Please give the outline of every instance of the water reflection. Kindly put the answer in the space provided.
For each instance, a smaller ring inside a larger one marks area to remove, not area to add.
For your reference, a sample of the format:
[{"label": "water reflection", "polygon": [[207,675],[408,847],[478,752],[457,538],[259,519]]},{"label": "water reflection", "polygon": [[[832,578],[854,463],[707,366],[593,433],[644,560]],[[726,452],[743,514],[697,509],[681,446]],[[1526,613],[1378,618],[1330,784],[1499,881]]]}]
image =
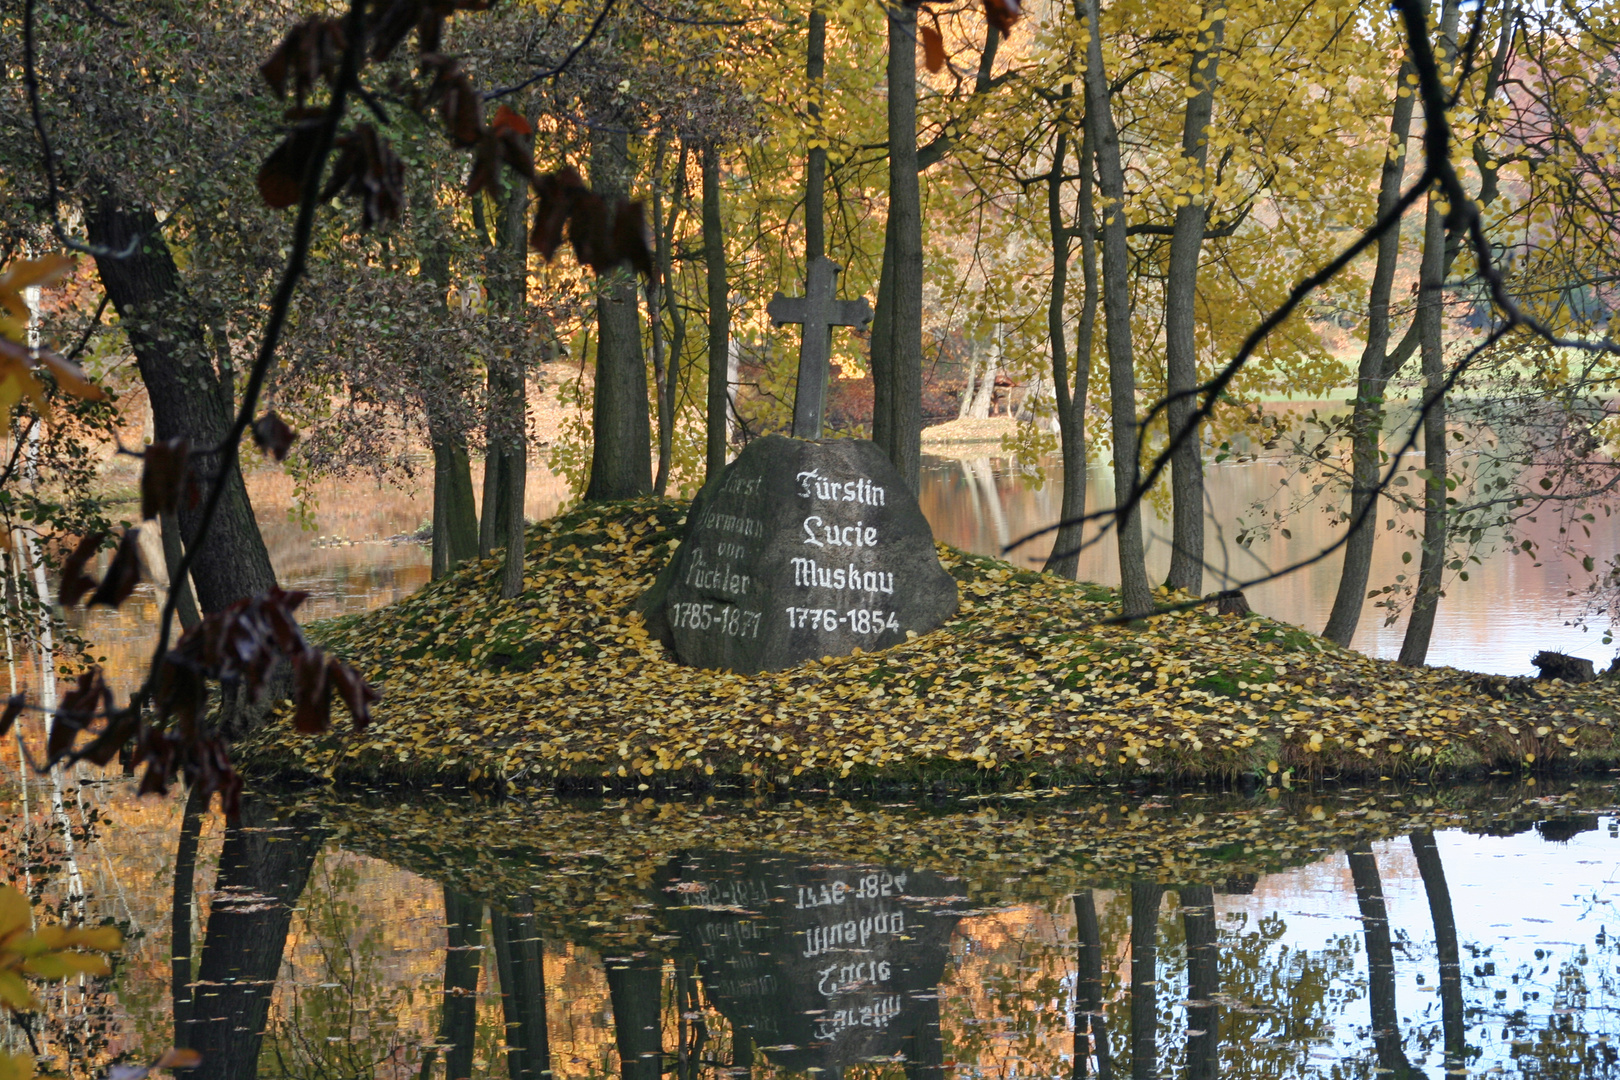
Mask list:
[{"label": "water reflection", "polygon": [[[749,849],[695,846],[660,852],[656,838],[679,834],[680,807],[620,803],[504,809],[446,802],[428,808],[446,824],[443,839],[407,828],[406,803],[343,804],[305,795],[249,797],[228,827],[193,804],[131,800],[122,784],[87,787],[80,812],[98,825],[76,851],[94,910],[127,926],[132,940],[115,979],[58,996],[36,1035],[69,1076],[94,1076],[115,1060],[146,1060],[173,1041],[204,1053],[195,1077],[640,1080],[807,1076],[1331,1077],[1497,1075],[1604,1077],[1616,1075],[1617,960],[1612,937],[1620,828],[1609,789],[1448,792],[1442,805],[1414,811],[1410,795],[1124,799],[1093,842],[1130,847],[1155,830],[1172,841],[1119,874],[1096,867],[1075,839],[1098,831],[1097,803],[901,810],[917,835],[867,833],[857,807],[696,805],[716,836],[740,822],[784,839]],[[61,846],[26,863],[44,902],[62,895]],[[850,823],[843,851],[866,849],[870,859],[813,853],[830,817]],[[963,842],[984,819],[995,819],[1008,843],[990,852]],[[368,855],[392,814],[398,865]],[[1212,862],[1187,859],[1192,837],[1225,838]],[[1024,856],[1020,832],[1059,851],[1049,864]],[[8,850],[28,825],[14,800],[4,825]],[[591,816],[603,823],[596,847],[573,843]],[[483,843],[476,853],[453,832],[458,815]],[[500,832],[492,822],[527,820],[529,832]],[[535,838],[554,837],[556,851],[539,858]]]},{"label": "water reflection", "polygon": [[936,1073],[943,1064],[938,991],[963,897],[940,875],[886,867],[817,863],[779,854],[698,853],[672,861],[660,883],[665,899],[664,921],[696,963],[706,998],[731,1024],[734,1037],[756,1043],[772,1063],[793,1071],[838,1077],[848,1065],[897,1058],[908,1063],[908,1075]]},{"label": "water reflection", "polygon": [[[1602,624],[1589,632],[1568,623],[1583,611],[1580,596],[1588,580],[1575,561],[1552,554],[1561,544],[1559,515],[1550,513],[1522,523],[1522,536],[1534,540],[1548,556],[1542,561],[1502,551],[1479,550],[1483,565],[1471,566],[1469,578],[1448,580],[1429,657],[1430,663],[1501,674],[1535,674],[1529,658],[1543,648],[1591,658],[1601,670],[1615,652],[1602,642]],[[1056,522],[1061,500],[1061,461],[1044,459],[1045,481],[1039,484],[1005,458],[985,457],[968,459],[926,458],[920,499],[936,538],[970,551],[1000,556],[1007,543]],[[1280,508],[1297,495],[1298,478],[1278,463],[1260,462],[1208,466],[1207,560],[1212,569],[1204,586],[1213,590],[1221,581],[1214,571],[1246,579],[1310,556],[1337,539],[1341,526],[1317,506],[1307,507],[1287,522],[1287,531],[1244,548],[1236,543],[1241,521],[1252,520],[1256,501]],[[1333,605],[1341,559],[1336,555],[1288,577],[1250,590],[1248,597],[1257,612],[1320,632]],[[1369,599],[1352,645],[1358,650],[1390,659],[1399,654],[1405,618],[1385,626],[1385,611]],[[1414,540],[1380,526],[1372,573],[1373,587],[1382,588],[1410,569],[1401,556],[1417,552]],[[1150,498],[1144,520],[1149,578],[1162,582],[1169,561],[1169,506]],[[1107,584],[1118,582],[1117,559],[1111,536],[1081,554],[1080,578]],[[1591,524],[1591,545],[1599,560],[1620,547],[1620,515]],[[1112,471],[1104,464],[1088,472],[1088,511],[1112,505]],[[1041,567],[1050,548],[1050,537],[1023,546],[1007,557],[1025,566]]]}]

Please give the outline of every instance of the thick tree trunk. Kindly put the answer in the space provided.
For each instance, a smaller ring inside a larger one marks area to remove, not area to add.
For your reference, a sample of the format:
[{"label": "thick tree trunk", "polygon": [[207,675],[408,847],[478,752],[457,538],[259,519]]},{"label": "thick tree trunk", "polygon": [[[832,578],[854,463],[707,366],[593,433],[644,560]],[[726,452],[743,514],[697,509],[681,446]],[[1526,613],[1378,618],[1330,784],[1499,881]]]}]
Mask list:
[{"label": "thick tree trunk", "polygon": [[895,223],[892,214],[885,223],[885,240],[870,340],[870,366],[873,385],[873,408],[870,438],[881,448],[887,448],[891,441],[894,427],[893,402],[893,336]]},{"label": "thick tree trunk", "polygon": [[1454,912],[1442,861],[1432,830],[1421,830],[1411,834],[1410,841],[1425,889],[1434,928],[1439,966],[1439,990],[1442,1008],[1442,1026],[1445,1051],[1445,1068],[1449,1075],[1465,1068],[1466,1046],[1465,1011],[1458,936]]},{"label": "thick tree trunk", "polygon": [[1130,895],[1131,907],[1130,1015],[1132,1080],[1155,1080],[1157,1076],[1157,945],[1158,917],[1164,891],[1162,885],[1137,879],[1131,883]]},{"label": "thick tree trunk", "polygon": [[1059,526],[1044,571],[1069,579],[1078,577],[1079,549],[1084,539],[1084,517],[1087,491],[1087,462],[1085,420],[1098,296],[1096,267],[1093,162],[1090,139],[1082,135],[1079,156],[1080,187],[1074,232],[1080,237],[1083,295],[1073,361],[1073,385],[1071,391],[1067,350],[1062,314],[1066,288],[1070,233],[1062,233],[1060,187],[1055,181],[1063,175],[1062,137],[1048,181],[1048,209],[1054,257],[1053,302],[1049,310],[1049,332],[1052,338],[1054,383],[1063,467],[1063,484]]},{"label": "thick tree trunk", "polygon": [[[889,272],[890,309],[888,313],[888,424],[879,443],[914,494],[920,486],[920,468],[923,256],[916,134],[916,8],[901,4],[888,9],[887,109],[889,162],[889,203],[885,261]],[[893,247],[892,262],[886,252]]]},{"label": "thick tree trunk", "polygon": [[1099,1080],[1112,1080],[1112,1062],[1103,1000],[1103,943],[1093,894],[1089,889],[1075,894],[1073,901],[1077,928],[1078,950],[1074,1057],[1076,1077],[1085,1077],[1090,1056],[1096,1056]]},{"label": "thick tree trunk", "polygon": [[187,1075],[197,1080],[252,1080],[257,1074],[261,1047],[293,912],[325,839],[318,816],[305,814],[278,821],[264,805],[245,795],[238,818],[228,825],[221,853],[215,891],[196,978],[205,991],[195,997],[189,1045],[201,1054],[201,1064]]},{"label": "thick tree trunk", "polygon": [[194,969],[192,926],[195,910],[195,876],[198,846],[203,815],[207,812],[210,797],[199,784],[190,789],[184,808],[176,846],[171,913],[171,998],[173,1007],[175,1047],[189,1047],[193,1017],[193,980],[191,976]]},{"label": "thick tree trunk", "polygon": [[1215,999],[1220,990],[1219,969],[1218,930],[1215,919],[1214,894],[1210,885],[1184,887],[1178,890],[1186,942],[1188,979],[1187,1042],[1186,1080],[1215,1080],[1219,1075],[1219,1036],[1220,1008]]},{"label": "thick tree trunk", "polygon": [[606,973],[614,1022],[616,1044],[620,1054],[622,1080],[660,1080],[662,1073],[662,963],[657,957],[643,956],[606,964]]},{"label": "thick tree trunk", "polygon": [[[1139,458],[1126,218],[1124,211],[1125,190],[1118,135],[1113,118],[1108,80],[1103,67],[1098,0],[1077,0],[1091,29],[1085,77],[1086,129],[1097,155],[1099,192],[1108,206],[1102,225],[1103,240],[1102,273],[1106,349],[1108,357],[1116,505],[1123,506],[1132,498],[1138,482]],[[1122,614],[1128,617],[1144,615],[1152,610],[1152,594],[1145,570],[1142,517],[1139,506],[1119,515],[1114,521],[1120,565]]]},{"label": "thick tree trunk", "polygon": [[[487,555],[497,548],[505,548],[501,590],[502,597],[514,597],[522,591],[525,524],[523,512],[527,467],[527,417],[526,376],[522,353],[514,349],[511,358],[490,358],[489,379],[485,496],[480,530],[480,554]],[[512,181],[501,203],[495,231],[495,247],[488,260],[491,299],[493,310],[509,319],[518,329],[527,326],[527,236],[526,223],[527,187]]]},{"label": "thick tree trunk", "polygon": [[1369,973],[1368,993],[1373,1040],[1379,1068],[1402,1078],[1414,1075],[1403,1049],[1398,1017],[1392,941],[1387,910],[1376,861],[1369,844],[1363,841],[1349,849],[1348,857],[1363,926]]},{"label": "thick tree trunk", "polygon": [[1192,393],[1198,384],[1196,328],[1196,285],[1207,218],[1211,182],[1206,175],[1208,140],[1226,11],[1223,5],[1212,13],[1206,3],[1204,11],[1210,27],[1201,33],[1192,57],[1189,84],[1193,96],[1188,99],[1184,116],[1182,151],[1189,174],[1200,186],[1176,212],[1171,239],[1165,291],[1166,374],[1168,395],[1167,420],[1171,440],[1180,440],[1172,454],[1172,551],[1166,585],[1199,595],[1202,588],[1204,544],[1204,480],[1202,472],[1201,433],[1194,421],[1197,403]]},{"label": "thick tree trunk", "polygon": [[[594,437],[591,476],[585,497],[588,501],[632,498],[650,494],[652,487],[651,440],[647,376],[643,355],[637,284],[632,274],[620,269],[604,282],[597,303],[598,339],[593,420]],[[611,204],[628,196],[632,169],[626,130],[597,130],[592,142],[591,181],[593,190]]]},{"label": "thick tree trunk", "polygon": [[[128,258],[97,257],[99,275],[129,340],[152,407],[155,439],[187,438],[193,447],[192,468],[201,476],[219,475],[222,455],[198,452],[215,448],[232,424],[201,328],[190,315],[193,308],[159,224],[150,209],[126,207],[113,192],[105,190],[84,206],[90,242],[102,248],[120,252],[139,236],[140,241]],[[202,502],[182,499],[178,514],[182,542],[187,550],[196,549],[190,573],[204,614],[221,611],[235,601],[267,591],[277,582],[238,467],[233,465],[221,479],[226,488],[207,536],[199,539]]]},{"label": "thick tree trunk", "polygon": [[702,194],[702,229],[704,240],[708,310],[706,446],[706,482],[716,479],[727,463],[729,407],[728,371],[730,351],[729,291],[721,216],[719,150],[714,142],[705,142],[701,154]]},{"label": "thick tree trunk", "polygon": [[[431,575],[435,581],[478,554],[479,525],[470,471],[470,461],[465,432],[449,415],[444,399],[448,386],[447,372],[429,372],[421,395],[434,463]],[[429,242],[420,260],[421,275],[436,286],[441,296],[448,295],[450,267],[449,247],[440,237]],[[430,216],[436,212],[430,200],[421,212]]]}]

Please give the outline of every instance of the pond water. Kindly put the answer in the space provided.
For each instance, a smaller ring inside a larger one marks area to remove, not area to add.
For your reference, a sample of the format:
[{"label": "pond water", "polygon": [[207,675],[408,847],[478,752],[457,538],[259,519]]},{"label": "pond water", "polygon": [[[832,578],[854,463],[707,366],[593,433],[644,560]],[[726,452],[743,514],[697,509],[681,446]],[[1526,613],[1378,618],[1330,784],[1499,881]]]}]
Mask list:
[{"label": "pond water", "polygon": [[[147,1061],[178,1040],[205,1055],[193,1077],[586,1078],[1129,1077],[1615,1076],[1620,1044],[1620,946],[1620,819],[1612,785],[1238,793],[1035,792],[955,803],[886,805],[838,799],[488,802],[452,792],[381,792],[347,801],[312,792],[250,793],[234,826],[176,797],[136,800],[130,782],[92,777],[60,790],[61,818],[52,813],[50,781],[0,787],[7,878],[68,915],[121,924],[129,938],[112,978],[52,987],[33,1033],[41,1052],[68,1076],[98,1076],[114,1061]],[[26,1045],[18,1024],[4,1021],[0,1043]],[[66,847],[55,822],[74,827]]]},{"label": "pond water", "polygon": [[[363,480],[321,482],[315,489],[313,529],[291,521],[292,484],[278,471],[262,471],[248,477],[256,512],[283,586],[311,593],[302,614],[307,620],[376,607],[404,596],[428,580],[430,551],[413,537],[431,516],[430,491],[419,484],[392,485]],[[1545,561],[1498,551],[1486,553],[1467,581],[1450,581],[1437,622],[1429,662],[1500,674],[1534,674],[1530,656],[1549,648],[1591,658],[1603,670],[1617,650],[1602,643],[1602,624],[1586,630],[1570,623],[1582,610],[1580,569],[1573,562],[1551,557]],[[937,538],[965,549],[1038,568],[1051,548],[1049,535],[1002,555],[1008,544],[1058,520],[1062,463],[1048,458],[1044,484],[1003,458],[975,458],[925,457],[920,502]],[[1208,469],[1210,564],[1229,579],[1242,579],[1305,557],[1336,538],[1334,528],[1320,510],[1305,511],[1290,522],[1291,537],[1276,535],[1243,549],[1232,540],[1256,503],[1287,495],[1284,468],[1263,461]],[[106,663],[115,692],[128,693],[144,672],[162,592],[145,584],[122,610],[74,614]],[[1319,632],[1331,608],[1341,560],[1335,555],[1286,578],[1249,590],[1254,610]],[[1399,652],[1405,620],[1384,626],[1384,612],[1369,602],[1353,645],[1367,653],[1392,658]],[[531,469],[526,512],[533,521],[550,515],[569,498],[566,486],[540,466]],[[1409,568],[1400,558],[1416,544],[1387,530],[1380,537],[1373,570],[1374,585],[1387,584]],[[1150,504],[1147,526],[1149,573],[1161,579],[1168,562],[1166,508]],[[1117,583],[1117,561],[1110,537],[1082,553],[1081,577],[1107,584]],[[1620,515],[1594,523],[1591,549],[1600,562],[1620,549]],[[1098,466],[1089,475],[1089,509],[1112,504],[1108,469]],[[1557,522],[1550,517],[1522,528],[1549,550],[1557,544]],[[32,685],[32,669],[25,661],[17,672],[21,685]],[[1206,588],[1221,584],[1212,570]]]}]

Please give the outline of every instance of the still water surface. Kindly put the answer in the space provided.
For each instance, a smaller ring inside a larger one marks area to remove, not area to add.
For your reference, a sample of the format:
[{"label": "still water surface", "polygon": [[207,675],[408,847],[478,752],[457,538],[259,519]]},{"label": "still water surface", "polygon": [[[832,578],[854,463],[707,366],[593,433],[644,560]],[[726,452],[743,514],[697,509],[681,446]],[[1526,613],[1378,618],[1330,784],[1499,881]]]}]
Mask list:
[{"label": "still water surface", "polygon": [[[124,925],[131,939],[112,979],[53,990],[35,1036],[57,1069],[94,1076],[115,1060],[147,1060],[178,1039],[205,1054],[195,1077],[587,1078],[958,1077],[1613,1077],[1620,1044],[1620,953],[1607,925],[1620,926],[1620,823],[1611,786],[1239,794],[1047,793],[1031,798],[919,806],[840,801],[486,802],[416,791],[347,802],[307,792],[250,794],[237,825],[185,810],[183,797],[137,801],[124,780],[101,780],[63,793],[77,836],[67,852],[50,826],[47,782],[1,790],[8,877],[70,913]],[[20,1050],[24,1036],[12,1022],[3,1041]]]},{"label": "still water surface", "polygon": [[[1461,1075],[1607,1077],[1620,1074],[1620,955],[1607,926],[1620,920],[1620,796],[1608,785],[1178,795],[1109,790],[942,804],[845,802],[828,794],[797,801],[487,802],[453,791],[392,792],[347,801],[319,793],[252,793],[235,825],[173,798],[137,800],[128,781],[96,775],[22,781],[14,767],[0,775],[0,871],[66,917],[120,923],[130,940],[112,980],[54,988],[35,1038],[58,1070],[99,1077],[113,1061],[146,1061],[178,1041],[205,1053],[195,1080],[273,1078],[740,1080],[744,1077],[1348,1077]],[[286,522],[287,483],[267,473],[249,481],[284,584],[311,591],[310,618],[370,608],[405,595],[427,580],[427,548],[403,539],[427,518],[426,500],[395,488],[327,484],[312,534]],[[1534,649],[1554,645],[1607,659],[1597,642],[1558,625],[1569,612],[1562,570],[1498,557],[1446,598],[1434,658],[1478,669],[1521,672]],[[988,554],[1056,515],[1056,483],[1037,488],[994,459],[929,462],[922,501],[939,538]],[[123,614],[93,613],[87,626],[126,692],[143,657],[158,592],[147,586]],[[1258,610],[1317,627],[1331,601],[1334,567],[1327,565],[1251,595]],[[1263,464],[1210,470],[1221,529],[1282,478]],[[1327,536],[1303,520],[1259,557],[1298,557]],[[526,512],[541,518],[564,497],[560,485],[537,473]],[[1369,626],[1359,644],[1386,655],[1398,647],[1398,631]],[[1111,551],[1087,552],[1084,576],[1110,581]],[[0,1042],[21,1050],[23,1029],[7,1020]],[[1390,544],[1374,573],[1391,574],[1401,551]]]}]

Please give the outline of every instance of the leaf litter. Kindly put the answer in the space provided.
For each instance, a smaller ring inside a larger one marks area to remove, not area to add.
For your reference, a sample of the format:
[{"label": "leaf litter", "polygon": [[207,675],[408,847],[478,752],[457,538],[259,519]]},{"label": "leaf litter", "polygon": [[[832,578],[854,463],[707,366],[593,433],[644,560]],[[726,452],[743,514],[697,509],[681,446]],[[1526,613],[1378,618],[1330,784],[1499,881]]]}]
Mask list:
[{"label": "leaf litter", "polygon": [[884,651],[814,661],[786,671],[745,676],[682,666],[648,633],[632,607],[679,543],[686,503],[648,499],[586,506],[529,528],[523,593],[500,599],[501,557],[472,562],[394,605],[311,626],[310,638],[349,661],[383,694],[365,731],[298,736],[288,709],[241,747],[241,759],[259,771],[354,779],[452,777],[484,787],[582,785],[588,790],[740,784],[808,789],[838,781],[960,782],[985,787],[1134,780],[1201,781],[1252,775],[1273,783],[1324,778],[1463,777],[1506,771],[1607,768],[1616,758],[1616,713],[1607,684],[1534,683],[1440,668],[1408,668],[1337,647],[1296,627],[1258,616],[1218,616],[1196,608],[1132,627],[1108,621],[1117,610],[1112,590],[1027,571],[939,544],[941,562],[960,584],[961,610],[940,629]]}]

